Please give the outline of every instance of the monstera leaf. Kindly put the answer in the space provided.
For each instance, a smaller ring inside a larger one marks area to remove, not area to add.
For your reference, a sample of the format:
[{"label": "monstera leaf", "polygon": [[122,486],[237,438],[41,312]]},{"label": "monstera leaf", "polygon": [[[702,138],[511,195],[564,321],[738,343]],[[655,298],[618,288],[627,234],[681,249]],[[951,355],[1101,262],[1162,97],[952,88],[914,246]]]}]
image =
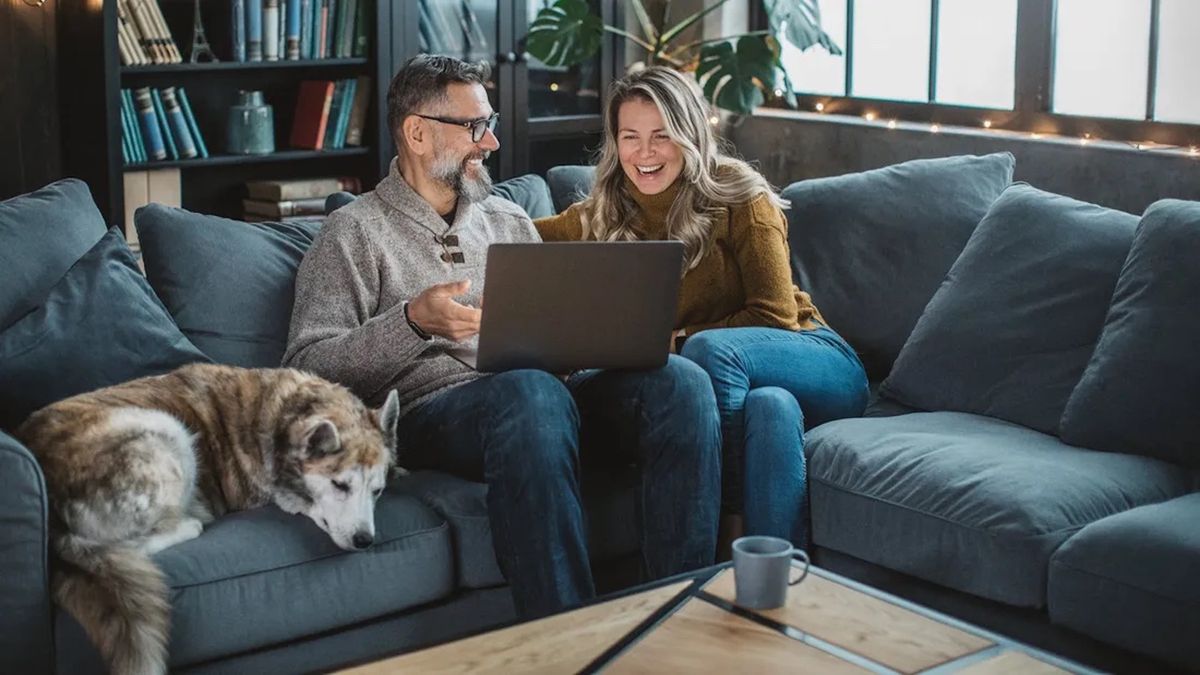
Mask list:
[{"label": "monstera leaf", "polygon": [[723,109],[742,114],[747,114],[764,101],[763,88],[774,88],[776,82],[778,55],[774,40],[769,36],[748,35],[738,39],[705,45],[701,49],[696,75],[707,99]]},{"label": "monstera leaf", "polygon": [[549,66],[564,66],[579,63],[593,56],[600,47],[604,29],[602,20],[593,13],[585,0],[558,0],[553,5],[539,12],[528,33],[526,48],[529,53]]},{"label": "monstera leaf", "polygon": [[779,35],[782,29],[783,34],[790,43],[803,51],[815,45],[820,45],[833,55],[841,55],[842,51],[822,29],[818,0],[762,0],[767,13],[772,33]]}]

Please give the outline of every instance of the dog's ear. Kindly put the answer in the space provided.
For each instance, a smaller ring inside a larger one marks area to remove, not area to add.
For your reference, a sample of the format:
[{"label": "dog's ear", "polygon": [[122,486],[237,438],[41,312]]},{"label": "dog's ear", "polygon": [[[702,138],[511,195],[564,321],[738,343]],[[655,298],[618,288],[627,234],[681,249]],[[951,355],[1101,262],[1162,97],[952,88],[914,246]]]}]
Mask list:
[{"label": "dog's ear", "polygon": [[320,419],[307,430],[302,446],[304,454],[309,458],[315,459],[338,453],[341,448],[340,439],[336,427],[328,419]]},{"label": "dog's ear", "polygon": [[394,461],[397,445],[397,427],[399,406],[398,401],[398,394],[396,390],[391,390],[388,395],[386,400],[377,413],[377,419],[384,437],[385,443]]}]

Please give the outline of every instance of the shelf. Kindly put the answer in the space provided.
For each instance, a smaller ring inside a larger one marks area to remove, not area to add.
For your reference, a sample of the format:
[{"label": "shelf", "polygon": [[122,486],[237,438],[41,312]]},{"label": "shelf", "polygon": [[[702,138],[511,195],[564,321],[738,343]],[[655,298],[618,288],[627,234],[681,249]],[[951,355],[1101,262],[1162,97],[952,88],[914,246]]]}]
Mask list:
[{"label": "shelf", "polygon": [[187,63],[146,65],[138,66],[121,66],[121,76],[175,74],[199,72],[257,70],[306,68],[343,68],[368,65],[369,61],[365,58],[328,58],[326,59],[292,60],[246,62],[223,61],[210,63]]},{"label": "shelf", "polygon": [[201,159],[164,160],[127,164],[122,167],[123,171],[138,171],[171,168],[185,168],[284,162],[296,160],[323,158],[339,158],[369,155],[370,147],[354,147],[335,150],[288,150],[262,155],[219,155]]}]

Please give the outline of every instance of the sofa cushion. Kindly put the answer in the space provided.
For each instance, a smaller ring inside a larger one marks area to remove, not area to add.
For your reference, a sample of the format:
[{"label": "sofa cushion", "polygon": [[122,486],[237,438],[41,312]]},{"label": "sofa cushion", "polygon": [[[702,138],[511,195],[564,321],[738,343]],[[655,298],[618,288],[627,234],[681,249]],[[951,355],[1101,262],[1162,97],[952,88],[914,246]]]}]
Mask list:
[{"label": "sofa cushion", "polygon": [[1200,319],[1200,202],[1165,200],[1152,205],[1143,216],[1118,281],[1100,339],[1085,372],[1069,398],[1060,422],[1060,436],[1069,443],[1103,450],[1137,453],[1200,468],[1200,360],[1195,353]]},{"label": "sofa cushion", "polygon": [[781,194],[792,203],[787,213],[793,273],[798,287],[810,293],[823,316],[858,352],[871,379],[885,378],[921,313],[989,206],[1011,181],[1015,160],[1009,152],[989,155],[916,160],[866,172],[792,183]]},{"label": "sofa cushion", "polygon": [[1086,450],[1067,445],[1054,437],[996,419],[963,413],[938,412],[840,420],[815,427],[806,436],[813,539],[818,545],[979,596],[1019,606],[1042,607],[1045,601],[1047,563],[1057,547],[1081,527],[1121,511],[1186,494],[1195,487],[1195,474],[1177,466],[1151,458]]},{"label": "sofa cushion", "polygon": [[38,306],[0,334],[0,428],[14,429],[32,412],[58,400],[139,377],[164,373],[186,364],[208,360],[180,332],[139,271],[132,254],[119,231],[114,227],[68,270]]},{"label": "sofa cushion", "polygon": [[971,412],[1011,421],[1048,433],[1055,433],[1063,410],[1094,349],[1122,265],[1128,253],[1138,219],[1131,215],[1041,191],[1023,183],[1008,188],[985,216],[925,310],[881,388],[884,395],[919,409]]},{"label": "sofa cushion", "polygon": [[515,203],[524,209],[530,218],[539,218],[555,214],[550,191],[545,180],[540,176],[533,174],[526,174],[497,183],[493,186],[492,193]]},{"label": "sofa cushion", "polygon": [[580,201],[590,193],[595,180],[595,166],[565,165],[550,168],[547,172],[546,179],[552,196],[555,213],[560,213],[573,204]]},{"label": "sofa cushion", "polygon": [[296,223],[249,223],[153,204],[138,209],[135,218],[148,280],[182,330],[202,351],[218,363],[247,367],[279,367],[285,349],[293,300],[296,269],[319,229],[320,221]]},{"label": "sofa cushion", "polygon": [[0,331],[41,304],[46,295],[68,270],[103,237],[107,228],[86,184],[76,179],[58,181],[31,193],[0,201]]},{"label": "sofa cushion", "polygon": [[1051,620],[1109,643],[1159,658],[1187,669],[1200,670],[1200,579],[1200,492],[1157,504],[1133,509],[1088,525],[1064,543],[1049,562],[1048,607]]},{"label": "sofa cushion", "polygon": [[172,599],[171,667],[176,668],[349,625],[440,599],[454,591],[454,560],[448,524],[412,496],[390,486],[376,504],[376,543],[365,552],[346,552],[336,547],[327,535],[306,517],[286,514],[273,506],[231,514],[211,523],[199,538],[164,550],[154,557],[167,575]]}]

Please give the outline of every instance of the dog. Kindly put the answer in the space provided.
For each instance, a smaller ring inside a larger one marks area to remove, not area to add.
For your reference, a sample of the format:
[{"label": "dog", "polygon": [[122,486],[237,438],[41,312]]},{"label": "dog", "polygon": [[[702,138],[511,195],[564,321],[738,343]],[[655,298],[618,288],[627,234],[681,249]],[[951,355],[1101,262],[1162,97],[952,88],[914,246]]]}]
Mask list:
[{"label": "dog", "polygon": [[166,673],[170,601],[164,575],[150,559],[151,554],[199,536],[205,524],[226,513],[274,504],[287,513],[307,515],[344,550],[362,550],[374,543],[374,505],[390,473],[405,473],[395,465],[398,398],[393,390],[379,410],[370,409],[347,389],[302,371],[287,369],[249,369],[199,364],[60,400],[36,412],[17,429],[17,437],[38,457],[50,495],[52,551],[61,563],[52,580],[54,599],[81,624],[115,675]]}]

